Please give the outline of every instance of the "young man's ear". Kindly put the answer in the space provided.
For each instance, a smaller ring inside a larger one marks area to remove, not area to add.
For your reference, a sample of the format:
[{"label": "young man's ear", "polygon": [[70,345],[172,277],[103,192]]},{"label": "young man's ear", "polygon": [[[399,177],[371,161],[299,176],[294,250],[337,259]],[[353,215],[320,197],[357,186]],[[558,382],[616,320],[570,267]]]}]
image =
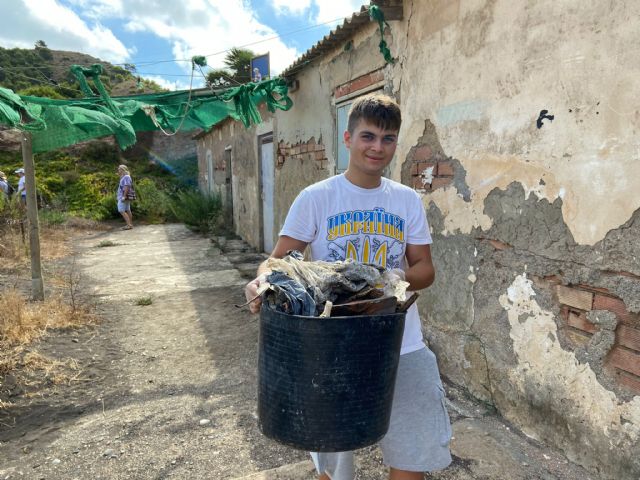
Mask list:
[{"label": "young man's ear", "polygon": [[350,132],[347,130],[345,130],[343,135],[344,143],[347,149],[349,149],[350,148],[351,136]]}]

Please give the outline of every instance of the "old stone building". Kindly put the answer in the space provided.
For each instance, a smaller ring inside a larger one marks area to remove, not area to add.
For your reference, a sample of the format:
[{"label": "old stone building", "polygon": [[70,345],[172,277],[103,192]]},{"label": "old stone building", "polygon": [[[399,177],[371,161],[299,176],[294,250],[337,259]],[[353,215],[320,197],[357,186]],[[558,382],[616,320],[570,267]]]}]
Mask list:
[{"label": "old stone building", "polygon": [[256,248],[269,252],[292,201],[302,187],[345,170],[347,158],[341,139],[350,102],[359,95],[382,90],[398,99],[404,114],[398,149],[388,175],[421,192],[434,238],[433,253],[438,279],[418,300],[427,338],[439,358],[442,375],[491,405],[531,437],[562,448],[570,458],[606,478],[627,479],[640,477],[640,152],[636,135],[640,127],[640,61],[635,51],[640,4],[630,0],[607,2],[496,0],[378,0],[388,23],[383,33],[395,62],[387,63],[379,51],[381,32],[364,7],[284,71],[291,84],[292,110],[266,116],[265,122],[249,130],[228,121],[198,138],[201,189],[221,192],[232,206],[235,231]]}]

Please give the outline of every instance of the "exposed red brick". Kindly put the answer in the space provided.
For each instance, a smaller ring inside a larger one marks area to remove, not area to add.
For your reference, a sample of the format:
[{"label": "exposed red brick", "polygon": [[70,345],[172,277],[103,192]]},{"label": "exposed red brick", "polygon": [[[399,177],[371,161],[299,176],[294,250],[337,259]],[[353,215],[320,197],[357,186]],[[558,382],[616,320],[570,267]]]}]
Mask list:
[{"label": "exposed red brick", "polygon": [[339,98],[353,92],[363,89],[376,83],[384,79],[384,73],[382,69],[369,73],[361,76],[345,84],[338,86],[334,91],[334,97]]},{"label": "exposed red brick", "polygon": [[427,185],[423,184],[423,182],[422,177],[418,176],[414,176],[416,177],[413,177],[413,182],[412,187],[416,190],[423,190],[429,186],[427,183]]},{"label": "exposed red brick", "polygon": [[569,339],[573,346],[575,348],[586,345],[589,342],[592,335],[583,331],[574,329],[566,329],[566,337]]},{"label": "exposed red brick", "polygon": [[630,351],[616,345],[610,352],[607,357],[606,364],[625,371],[637,376],[640,376],[640,353]]},{"label": "exposed red brick", "polygon": [[452,176],[454,175],[454,171],[453,167],[450,162],[438,162],[437,171],[437,175],[440,176]]},{"label": "exposed red brick", "polygon": [[616,344],[623,346],[636,351],[640,352],[640,330],[629,326],[624,324],[619,324],[616,330]]},{"label": "exposed red brick", "polygon": [[300,147],[298,144],[291,149],[291,154],[294,155],[298,155],[300,152]]},{"label": "exposed red brick", "polygon": [[305,143],[304,143],[300,145],[300,153],[307,153],[308,149],[308,145]]},{"label": "exposed red brick", "polygon": [[598,331],[598,329],[591,321],[587,320],[585,312],[580,312],[573,310],[569,310],[567,318],[567,324],[572,327],[592,334]]},{"label": "exposed red brick", "polygon": [[616,370],[616,376],[620,384],[621,384],[628,388],[632,391],[639,395],[640,395],[640,377],[636,376],[620,370]]},{"label": "exposed red brick", "polygon": [[624,303],[622,300],[600,294],[595,294],[593,304],[593,308],[597,310],[608,310],[614,312],[623,322],[631,324],[633,321],[633,316],[628,312]]},{"label": "exposed red brick", "polygon": [[315,145],[315,151],[323,151],[325,150],[325,146],[322,144],[319,143]]},{"label": "exposed red brick", "polygon": [[553,285],[557,285],[561,284],[562,281],[560,277],[556,275],[551,275],[543,277],[544,280],[552,284]]},{"label": "exposed red brick", "polygon": [[589,311],[592,310],[593,300],[594,294],[591,292],[562,285],[558,285],[556,288],[556,293],[559,303],[585,311]]},{"label": "exposed red brick", "polygon": [[432,152],[431,148],[427,145],[423,145],[416,148],[413,153],[413,157],[414,161],[423,161],[430,160],[432,156]]},{"label": "exposed red brick", "polygon": [[432,175],[435,175],[435,170],[436,164],[433,162],[429,162],[423,161],[416,163],[417,167],[416,174],[421,175],[423,172],[429,168],[433,168]]},{"label": "exposed red brick", "polygon": [[452,183],[452,178],[448,177],[436,177],[435,179],[434,177],[432,184],[431,183],[431,188],[435,190],[435,189],[442,188]]},{"label": "exposed red brick", "polygon": [[582,284],[578,284],[577,287],[587,290],[606,294],[610,294],[609,290],[605,288],[596,287],[588,285]]},{"label": "exposed red brick", "polygon": [[323,151],[316,151],[315,153],[314,151],[314,156],[315,160],[322,160],[326,157],[325,156]]},{"label": "exposed red brick", "polygon": [[497,250],[504,250],[509,248],[513,248],[509,244],[496,240],[492,239],[488,239],[489,243]]}]

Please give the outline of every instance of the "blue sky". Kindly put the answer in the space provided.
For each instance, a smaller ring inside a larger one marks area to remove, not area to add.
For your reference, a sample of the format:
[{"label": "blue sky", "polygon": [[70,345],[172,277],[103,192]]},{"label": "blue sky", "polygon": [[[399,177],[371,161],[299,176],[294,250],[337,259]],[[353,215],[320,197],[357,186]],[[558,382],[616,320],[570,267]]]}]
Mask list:
[{"label": "blue sky", "polygon": [[[133,63],[142,77],[153,79],[168,89],[184,89],[189,87],[191,69],[190,58],[195,55],[206,55],[209,67],[221,67],[226,51],[232,47],[246,45],[257,54],[270,53],[271,73],[275,76],[325,35],[368,1],[352,0],[0,0],[0,46],[7,48],[15,47],[32,48],[36,40],[43,40],[51,49],[80,51],[115,64]],[[203,75],[196,71],[194,86],[203,86]]]}]

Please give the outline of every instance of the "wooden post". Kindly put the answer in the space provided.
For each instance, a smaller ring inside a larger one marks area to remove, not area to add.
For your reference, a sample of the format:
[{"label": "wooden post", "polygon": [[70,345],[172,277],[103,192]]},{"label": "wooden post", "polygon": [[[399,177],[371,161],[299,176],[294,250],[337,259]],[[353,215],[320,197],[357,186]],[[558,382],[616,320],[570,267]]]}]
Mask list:
[{"label": "wooden post", "polygon": [[39,229],[35,174],[35,166],[33,160],[32,143],[31,134],[28,132],[22,132],[21,138],[22,154],[25,171],[25,177],[27,216],[29,224],[29,234],[32,284],[32,299],[41,301],[44,300],[44,285],[41,267]]}]

